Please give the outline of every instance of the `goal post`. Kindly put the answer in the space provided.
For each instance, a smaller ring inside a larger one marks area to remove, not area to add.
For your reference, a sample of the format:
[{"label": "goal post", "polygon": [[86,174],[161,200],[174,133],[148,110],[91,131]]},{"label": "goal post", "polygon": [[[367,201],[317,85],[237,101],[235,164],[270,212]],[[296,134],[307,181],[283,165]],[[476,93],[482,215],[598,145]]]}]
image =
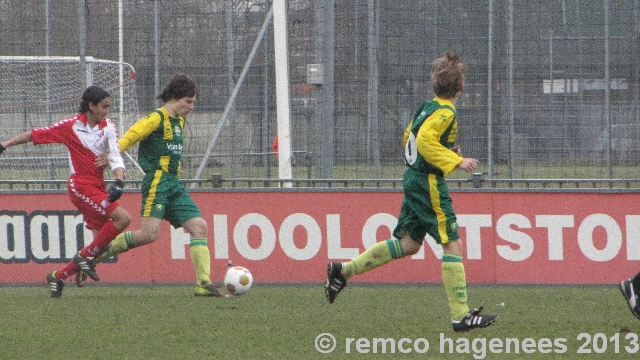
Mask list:
[{"label": "goal post", "polygon": [[[135,81],[136,77],[135,69],[128,63],[85,57],[84,82],[81,78],[80,57],[48,56],[0,56],[0,139],[5,140],[31,129],[47,126],[61,119],[69,118],[77,113],[84,84],[101,86],[111,94],[111,108],[108,117],[114,122],[120,134],[139,119],[139,113]],[[68,178],[69,170],[68,152],[65,146],[55,144],[39,146],[30,146],[26,144],[11,149],[0,156],[0,171],[3,180],[63,180]],[[127,167],[127,179],[142,178],[133,154],[123,154]],[[108,170],[106,176],[111,177]]]}]

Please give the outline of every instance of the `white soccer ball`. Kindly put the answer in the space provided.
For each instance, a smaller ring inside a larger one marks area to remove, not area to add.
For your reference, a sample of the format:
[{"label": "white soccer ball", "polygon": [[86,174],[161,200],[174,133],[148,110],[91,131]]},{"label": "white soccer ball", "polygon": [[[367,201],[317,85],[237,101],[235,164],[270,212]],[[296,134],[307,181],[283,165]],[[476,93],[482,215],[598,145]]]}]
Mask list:
[{"label": "white soccer ball", "polygon": [[233,295],[239,296],[247,293],[251,287],[253,283],[253,277],[250,271],[244,267],[240,266],[234,266],[230,267],[226,273],[224,280],[224,284],[228,292]]}]

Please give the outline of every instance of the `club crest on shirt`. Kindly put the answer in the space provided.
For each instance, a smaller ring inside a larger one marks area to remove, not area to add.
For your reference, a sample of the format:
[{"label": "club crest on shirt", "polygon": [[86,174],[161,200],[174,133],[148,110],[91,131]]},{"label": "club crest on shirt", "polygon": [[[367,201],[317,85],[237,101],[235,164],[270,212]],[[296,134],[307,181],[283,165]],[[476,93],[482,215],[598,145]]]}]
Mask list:
[{"label": "club crest on shirt", "polygon": [[183,130],[179,127],[181,126],[176,125],[175,127],[174,125],[174,132],[177,136],[181,136],[181,131]]}]

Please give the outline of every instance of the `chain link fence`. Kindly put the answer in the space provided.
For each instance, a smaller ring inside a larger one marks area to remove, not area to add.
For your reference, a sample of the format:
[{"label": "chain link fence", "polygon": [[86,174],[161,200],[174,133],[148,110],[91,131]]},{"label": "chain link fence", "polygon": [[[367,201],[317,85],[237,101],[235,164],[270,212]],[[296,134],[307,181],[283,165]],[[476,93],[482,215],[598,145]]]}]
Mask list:
[{"label": "chain link fence", "polygon": [[[291,100],[291,133],[294,179],[400,179],[404,170],[401,137],[417,105],[434,96],[429,81],[430,62],[446,50],[456,51],[468,66],[466,89],[458,103],[459,139],[464,155],[480,159],[480,171],[485,179],[637,179],[640,143],[639,69],[640,65],[640,0],[593,1],[575,0],[503,0],[473,1],[289,0],[287,18]],[[192,178],[200,164],[206,164],[203,179],[219,173],[223,178],[272,179],[278,177],[278,160],[271,147],[276,134],[274,62],[285,60],[274,57],[272,24],[268,15],[270,1],[208,0],[158,1],[144,0],[43,0],[23,2],[0,0],[0,54],[12,56],[84,56],[128,63],[135,69],[135,95],[140,117],[160,106],[155,97],[171,75],[179,71],[191,75],[201,90],[196,110],[187,120],[183,178]],[[49,122],[45,115],[24,125],[10,117],[0,117],[2,139]],[[209,158],[203,156],[226,108],[230,112]],[[11,79],[2,79],[3,87],[12,86]],[[261,39],[258,34],[265,25],[268,31]],[[467,178],[467,174],[456,172],[453,178]],[[244,69],[246,76],[240,84],[239,77]],[[72,116],[77,103],[67,109]],[[230,98],[237,85],[238,97]],[[66,178],[64,171],[54,177]]]}]

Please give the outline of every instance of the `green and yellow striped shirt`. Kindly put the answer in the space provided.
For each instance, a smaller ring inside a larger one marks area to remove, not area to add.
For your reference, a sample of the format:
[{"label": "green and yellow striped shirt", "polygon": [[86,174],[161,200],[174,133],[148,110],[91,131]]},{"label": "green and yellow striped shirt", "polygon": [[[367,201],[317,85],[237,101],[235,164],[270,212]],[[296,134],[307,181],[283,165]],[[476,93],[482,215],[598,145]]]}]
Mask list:
[{"label": "green and yellow striped shirt", "polygon": [[176,175],[180,173],[183,144],[184,117],[179,117],[175,118],[170,116],[166,109],[162,107],[149,115],[141,119],[131,126],[119,140],[120,151],[123,152],[139,142],[138,157],[139,164],[145,173],[149,173],[160,170]]},{"label": "green and yellow striped shirt", "polygon": [[422,172],[447,176],[452,173],[463,159],[451,150],[455,142],[457,134],[457,124],[455,107],[450,101],[436,96],[433,100],[426,100],[415,113],[404,134],[403,143],[405,150],[405,156],[406,164],[413,169]]}]

